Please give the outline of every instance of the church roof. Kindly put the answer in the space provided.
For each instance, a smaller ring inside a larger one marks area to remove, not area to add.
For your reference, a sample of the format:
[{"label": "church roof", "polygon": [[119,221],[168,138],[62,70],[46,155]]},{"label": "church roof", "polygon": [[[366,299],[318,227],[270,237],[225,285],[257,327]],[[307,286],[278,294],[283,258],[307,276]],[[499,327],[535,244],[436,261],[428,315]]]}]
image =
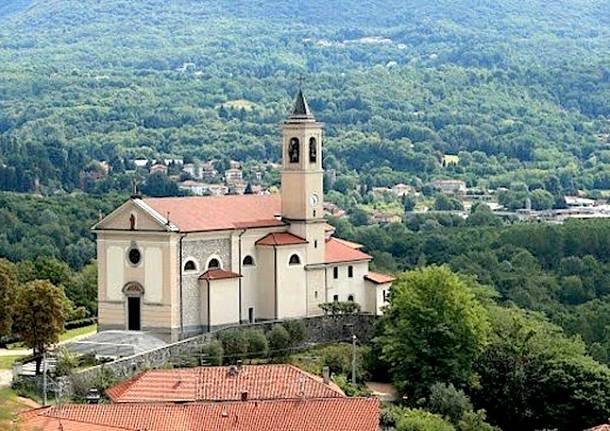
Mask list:
[{"label": "church roof", "polygon": [[301,244],[305,244],[308,242],[306,240],[298,236],[292,234],[288,232],[279,232],[275,233],[271,233],[260,239],[256,241],[256,245],[272,246],[295,245]]},{"label": "church roof", "polygon": [[204,272],[199,278],[200,279],[209,281],[214,280],[236,278],[242,277],[242,275],[226,270],[217,268],[215,269],[210,269]]},{"label": "church roof", "polygon": [[396,277],[390,275],[379,273],[373,272],[369,272],[368,274],[364,276],[365,279],[375,284],[384,284],[389,283],[397,279],[396,278]]},{"label": "church roof", "polygon": [[182,232],[195,232],[238,229],[245,228],[281,226],[286,225],[278,217],[281,212],[281,199],[279,195],[250,195],[191,197],[148,198],[141,200],[144,204],[165,219],[169,212],[169,220]]},{"label": "church roof", "polygon": [[314,119],[313,114],[308,105],[303,93],[300,88],[296,97],[294,106],[292,112],[290,116],[291,119]]},{"label": "church roof", "polygon": [[323,379],[303,371],[294,366],[286,364],[268,364],[264,365],[243,365],[239,370],[226,366],[148,370],[110,388],[106,392],[113,402],[153,402],[240,401],[243,393],[247,391],[249,400],[277,399],[326,398],[344,397],[344,393],[333,383],[325,384]]},{"label": "church roof", "polygon": [[371,260],[371,256],[352,246],[349,242],[335,238],[331,238],[326,241],[325,254],[325,263],[337,263],[358,261]]}]

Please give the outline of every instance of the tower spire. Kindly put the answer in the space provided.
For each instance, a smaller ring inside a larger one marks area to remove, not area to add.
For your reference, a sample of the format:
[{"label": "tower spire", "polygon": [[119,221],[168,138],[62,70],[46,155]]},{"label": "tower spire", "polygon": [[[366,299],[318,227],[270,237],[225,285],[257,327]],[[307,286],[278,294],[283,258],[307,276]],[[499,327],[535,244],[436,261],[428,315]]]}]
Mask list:
[{"label": "tower spire", "polygon": [[303,76],[300,76],[299,81],[299,90],[297,94],[292,112],[290,116],[290,120],[314,120],[313,114],[308,105],[303,93],[302,89],[304,80]]}]

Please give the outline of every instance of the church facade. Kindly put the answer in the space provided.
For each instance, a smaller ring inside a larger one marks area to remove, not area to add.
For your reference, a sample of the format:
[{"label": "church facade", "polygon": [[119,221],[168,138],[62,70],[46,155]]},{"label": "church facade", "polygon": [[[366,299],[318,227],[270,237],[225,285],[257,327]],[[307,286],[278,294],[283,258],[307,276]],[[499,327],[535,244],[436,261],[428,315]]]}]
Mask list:
[{"label": "church facade", "polygon": [[359,303],[364,312],[380,314],[393,280],[390,276],[369,271],[370,256],[363,252],[360,245],[333,237],[334,229],[325,222],[323,209],[322,124],[315,120],[300,90],[292,113],[283,124],[281,191],[278,195],[250,195],[203,197],[142,198],[134,196],[93,227],[97,240],[98,276],[98,314],[100,330],[118,329],[147,331],[172,341],[227,325],[249,322],[321,315],[320,304],[333,301],[353,301]]}]

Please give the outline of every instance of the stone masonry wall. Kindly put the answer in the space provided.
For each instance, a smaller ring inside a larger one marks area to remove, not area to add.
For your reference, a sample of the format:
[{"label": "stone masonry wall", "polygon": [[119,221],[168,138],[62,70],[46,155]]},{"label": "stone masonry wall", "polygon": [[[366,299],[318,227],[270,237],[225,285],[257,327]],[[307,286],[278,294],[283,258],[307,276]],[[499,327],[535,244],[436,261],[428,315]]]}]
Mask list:
[{"label": "stone masonry wall", "polygon": [[[268,321],[246,325],[237,325],[228,327],[180,341],[151,351],[128,357],[81,371],[76,376],[80,382],[89,382],[99,381],[99,377],[103,374],[109,374],[120,380],[126,379],[138,372],[146,369],[163,367],[172,359],[176,359],[183,355],[197,353],[202,346],[210,342],[221,332],[233,328],[245,329],[258,328],[265,330],[282,321]],[[374,323],[376,318],[372,315],[361,314],[359,315],[331,316],[320,316],[300,319],[305,325],[307,336],[304,344],[322,344],[341,341],[351,342],[352,334],[356,334],[360,343],[370,342],[374,334]]]}]

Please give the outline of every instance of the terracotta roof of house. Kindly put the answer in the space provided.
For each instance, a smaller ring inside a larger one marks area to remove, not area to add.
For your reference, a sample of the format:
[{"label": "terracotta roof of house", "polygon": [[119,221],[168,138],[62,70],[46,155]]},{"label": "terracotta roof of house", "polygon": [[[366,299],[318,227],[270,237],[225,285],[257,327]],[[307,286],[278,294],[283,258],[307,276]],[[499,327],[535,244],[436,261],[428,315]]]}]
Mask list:
[{"label": "terracotta roof of house", "polygon": [[397,279],[393,276],[380,273],[372,272],[370,272],[364,276],[365,279],[372,282],[376,284],[382,284],[389,283]]},{"label": "terracotta roof of house", "polygon": [[105,431],[126,430],[171,431],[233,431],[237,430],[260,431],[377,431],[379,424],[379,401],[373,398],[329,398],[325,399],[302,399],[217,403],[213,402],[186,404],[167,404],[161,403],[131,404],[65,405],[36,410],[20,415],[20,429],[27,431],[40,430],[86,431],[97,430]]},{"label": "terracotta roof of house", "polygon": [[325,254],[325,263],[336,263],[367,260],[373,259],[371,256],[352,246],[347,245],[345,241],[335,238],[331,238],[326,241]]},{"label": "terracotta roof of house", "polygon": [[237,278],[242,277],[242,275],[226,270],[221,269],[210,269],[206,271],[200,275],[199,279],[206,280],[215,280],[224,279]]},{"label": "terracotta roof of house", "polygon": [[272,246],[295,245],[302,244],[306,244],[307,242],[305,239],[287,232],[279,232],[275,233],[271,233],[260,239],[256,241],[256,245]]},{"label": "terracotta roof of house", "polygon": [[608,424],[603,424],[587,430],[585,431],[610,431],[610,425]]},{"label": "terracotta roof of house", "polygon": [[225,196],[191,197],[147,198],[141,201],[159,214],[162,218],[166,218],[168,213],[171,223],[183,232],[206,231],[275,226],[281,226],[286,224],[277,218],[281,211],[281,202],[280,195],[247,195]]},{"label": "terracotta roof of house", "polygon": [[344,396],[342,391],[334,384],[326,384],[318,377],[305,372],[294,366],[285,364],[245,366],[234,375],[230,374],[230,367],[203,367],[184,369],[160,370],[150,370],[138,375],[107,390],[107,395],[115,402],[146,402],[155,401],[159,402],[178,401],[221,401],[240,400],[242,392],[248,392],[248,398],[253,400],[301,398],[324,398]]}]

